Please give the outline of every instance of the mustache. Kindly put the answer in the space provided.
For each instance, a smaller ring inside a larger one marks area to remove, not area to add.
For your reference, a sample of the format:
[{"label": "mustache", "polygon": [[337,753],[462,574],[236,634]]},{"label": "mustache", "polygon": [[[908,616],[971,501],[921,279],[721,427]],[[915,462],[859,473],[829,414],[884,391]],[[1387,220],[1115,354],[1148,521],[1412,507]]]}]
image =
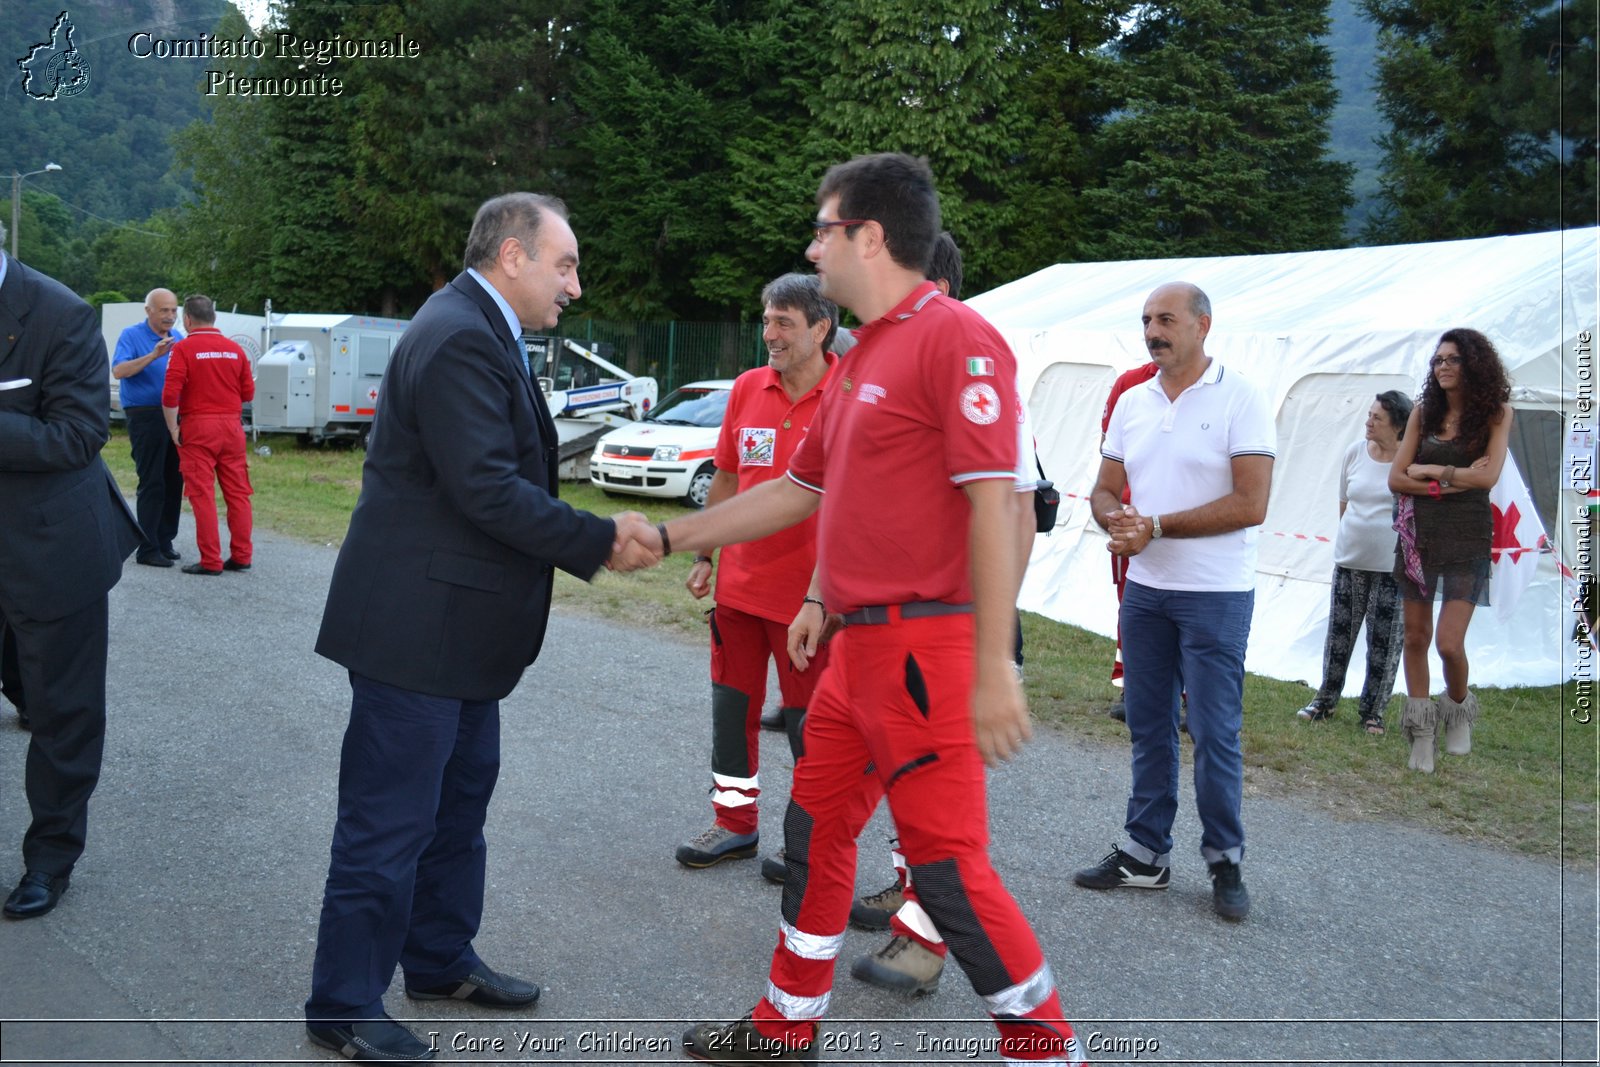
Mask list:
[{"label": "mustache", "polygon": [[1147,349],[1153,351],[1160,349],[1170,349],[1171,343],[1164,340],[1157,339],[1147,342]]}]

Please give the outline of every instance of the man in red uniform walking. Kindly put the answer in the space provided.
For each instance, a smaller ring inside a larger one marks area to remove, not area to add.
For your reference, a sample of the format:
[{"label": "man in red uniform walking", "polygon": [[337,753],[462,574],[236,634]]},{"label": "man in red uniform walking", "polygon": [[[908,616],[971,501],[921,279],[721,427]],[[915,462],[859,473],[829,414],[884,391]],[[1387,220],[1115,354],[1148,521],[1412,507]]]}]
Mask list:
[{"label": "man in red uniform walking", "polygon": [[[797,669],[787,656],[787,627],[804,600],[816,558],[814,518],[757,541],[729,546],[721,550],[715,607],[709,615],[711,633],[713,825],[677,847],[676,860],[691,868],[704,868],[725,860],[754,857],[758,848],[759,722],[765,697],[769,658],[776,661],[785,727],[796,760],[801,753],[800,724],[827,657],[823,649],[809,671]],[[768,365],[741,373],[731,391],[715,454],[716,473],[706,501],[709,507],[762,483],[783,476],[820,403],[823,383],[836,359],[827,351],[837,328],[838,308],[821,295],[816,277],[791,273],[775,279],[763,289],[763,337],[768,349]],[[685,584],[697,599],[709,594],[714,563],[709,549],[697,557]]]},{"label": "man in red uniform walking", "polygon": [[[254,397],[254,377],[246,352],[217,329],[214,303],[208,296],[194,295],[183,302],[186,337],[171,349],[162,396],[163,412],[169,432],[179,449],[180,470],[195,522],[199,562],[182,568],[184,573],[211,576],[250,569],[252,559],[250,487],[241,417],[243,404]],[[225,561],[221,554],[214,486],[220,482],[227,513],[230,552]]]},{"label": "man in red uniform walking", "polygon": [[784,831],[788,866],[779,936],[765,993],[750,1014],[733,1023],[695,1025],[683,1037],[687,1055],[712,1062],[814,1061],[853,895],[857,837],[880,797],[886,795],[921,902],[999,1028],[999,1050],[1006,1059],[1082,1063],[1081,1047],[1063,1016],[1054,980],[1030,926],[989,862],[984,766],[1009,759],[1032,734],[1027,710],[1012,664],[1017,545],[1014,492],[1020,410],[1014,357],[999,334],[976,313],[942,296],[923,273],[940,221],[937,193],[926,161],[883,153],[836,166],[823,178],[809,256],[825,294],[862,320],[856,348],[824,389],[823,403],[784,478],[769,481],[712,509],[659,526],[661,549],[697,549],[765,536],[817,512],[823,600],[846,618],[810,707]]}]

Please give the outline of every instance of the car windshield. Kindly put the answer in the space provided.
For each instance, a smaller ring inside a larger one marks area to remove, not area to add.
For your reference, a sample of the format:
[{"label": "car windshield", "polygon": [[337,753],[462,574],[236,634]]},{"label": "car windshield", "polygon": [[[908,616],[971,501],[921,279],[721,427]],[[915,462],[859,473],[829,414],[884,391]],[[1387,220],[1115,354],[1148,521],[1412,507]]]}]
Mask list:
[{"label": "car windshield", "polygon": [[677,425],[716,428],[721,426],[730,392],[725,389],[683,387],[673,391],[648,415],[644,421],[665,425]]}]

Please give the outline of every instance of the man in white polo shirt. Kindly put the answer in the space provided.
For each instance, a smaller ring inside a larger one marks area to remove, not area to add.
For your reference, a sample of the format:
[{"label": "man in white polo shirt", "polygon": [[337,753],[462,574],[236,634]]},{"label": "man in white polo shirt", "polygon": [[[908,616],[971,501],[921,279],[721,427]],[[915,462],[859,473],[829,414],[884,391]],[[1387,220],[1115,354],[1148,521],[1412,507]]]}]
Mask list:
[{"label": "man in white polo shirt", "polygon": [[[1078,885],[1098,890],[1127,886],[1162,890],[1168,885],[1180,766],[1178,730],[1180,693],[1186,690],[1198,813],[1202,826],[1201,852],[1211,871],[1214,910],[1234,921],[1247,915],[1250,901],[1240,873],[1245,841],[1241,813],[1243,770],[1241,738],[1244,659],[1253,610],[1257,528],[1265,519],[1276,440],[1270,409],[1259,390],[1203,352],[1211,321],[1210,301],[1198,287],[1182,282],[1162,285],[1147,298],[1142,317],[1146,346],[1160,370],[1153,379],[1124,393],[1113,414],[1102,448],[1103,461],[1091,499],[1094,517],[1110,535],[1109,551],[1129,558],[1126,592],[1121,609],[1126,714],[1132,742],[1132,782],[1125,823],[1127,842],[1073,877]],[[1131,503],[1123,504],[1123,487],[1131,488]]]}]

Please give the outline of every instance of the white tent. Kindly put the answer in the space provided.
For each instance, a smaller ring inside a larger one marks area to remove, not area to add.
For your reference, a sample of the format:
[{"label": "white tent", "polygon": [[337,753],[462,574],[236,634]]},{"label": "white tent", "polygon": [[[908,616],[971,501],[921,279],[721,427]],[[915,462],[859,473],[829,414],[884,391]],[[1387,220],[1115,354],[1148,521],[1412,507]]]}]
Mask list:
[{"label": "white tent", "polygon": [[[1494,341],[1513,378],[1513,456],[1526,477],[1545,528],[1570,565],[1581,498],[1565,488],[1561,442],[1577,400],[1579,352],[1593,353],[1600,229],[1578,229],[1514,237],[1271,255],[1056,265],[976,297],[969,302],[999,328],[1015,350],[1044,468],[1064,493],[1060,523],[1052,536],[1037,539],[1020,603],[1023,608],[1106,635],[1114,633],[1116,605],[1103,534],[1088,516],[1087,500],[1097,469],[1101,411],[1114,376],[1147,360],[1139,320],[1145,297],[1161,283],[1184,279],[1206,290],[1215,311],[1206,351],[1259,384],[1275,407],[1279,439],[1270,506],[1260,541],[1256,609],[1246,666],[1263,675],[1318,684],[1337,521],[1338,468],[1346,445],[1362,435],[1362,419],[1375,394],[1393,388],[1415,395],[1440,332],[1457,325],[1480,329]],[[1573,659],[1567,642],[1574,623],[1553,556],[1546,552],[1508,624],[1482,609],[1467,637],[1474,685],[1554,684],[1566,676]],[[1359,691],[1364,642],[1358,642],[1346,692]]]}]

